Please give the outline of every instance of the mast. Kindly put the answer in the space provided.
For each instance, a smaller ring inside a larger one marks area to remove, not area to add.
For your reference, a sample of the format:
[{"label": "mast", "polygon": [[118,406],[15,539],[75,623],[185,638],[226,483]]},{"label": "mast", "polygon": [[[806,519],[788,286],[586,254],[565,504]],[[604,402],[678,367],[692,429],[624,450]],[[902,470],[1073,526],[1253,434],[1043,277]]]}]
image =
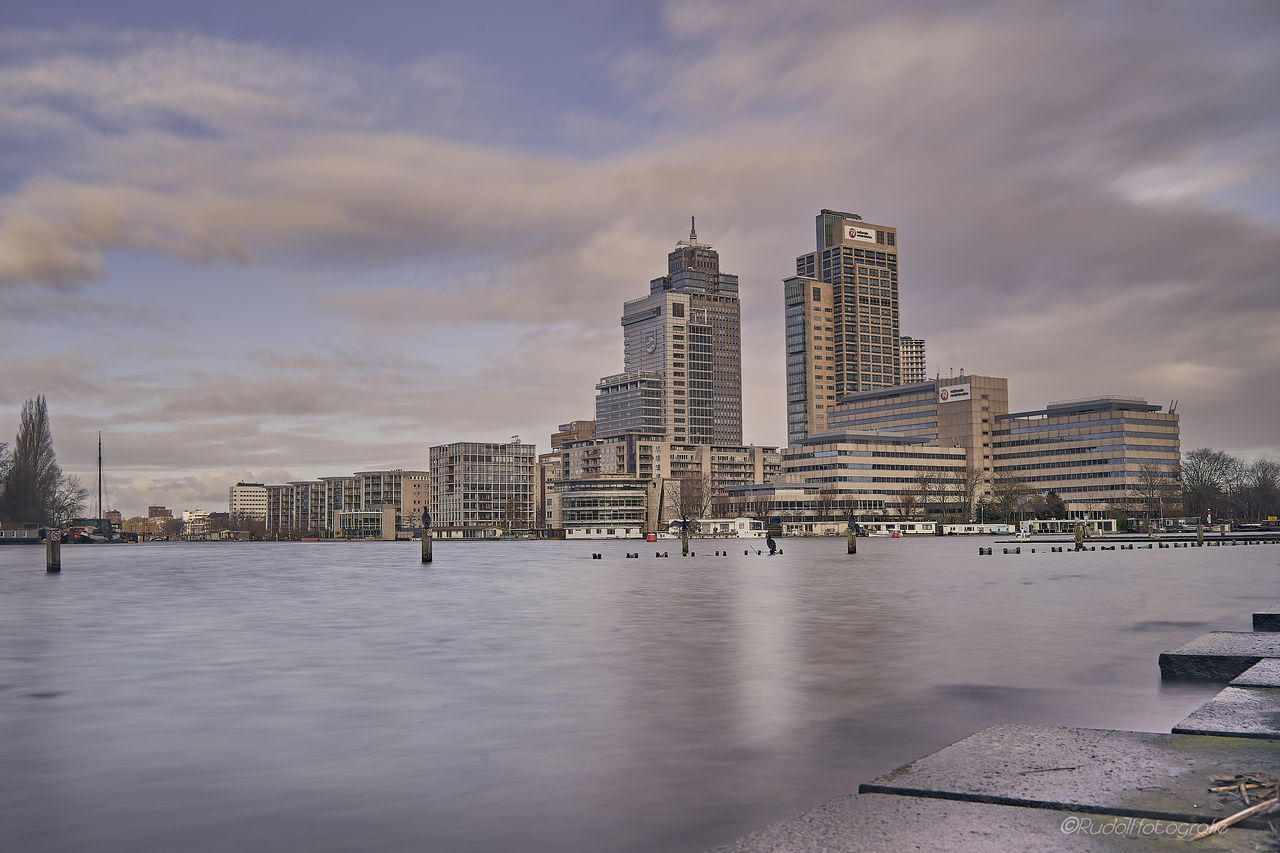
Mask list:
[{"label": "mast", "polygon": [[102,454],[101,433],[99,430],[98,441],[98,463],[97,467],[98,493],[98,506],[97,519],[103,519],[102,508]]}]

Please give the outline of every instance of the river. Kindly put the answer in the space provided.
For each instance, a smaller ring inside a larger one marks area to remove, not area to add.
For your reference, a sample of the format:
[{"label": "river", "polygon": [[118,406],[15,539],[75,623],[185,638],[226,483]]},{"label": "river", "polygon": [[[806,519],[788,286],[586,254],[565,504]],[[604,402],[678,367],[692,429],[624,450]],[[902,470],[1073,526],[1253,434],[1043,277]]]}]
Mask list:
[{"label": "river", "polygon": [[1219,687],[1160,684],[1157,654],[1209,630],[1248,630],[1254,607],[1280,599],[1280,548],[1268,546],[1091,552],[977,555],[990,538],[861,539],[857,556],[846,556],[844,539],[780,540],[780,556],[743,555],[744,544],[695,540],[696,557],[656,556],[653,543],[436,543],[434,563],[420,564],[417,543],[160,543],[63,547],[63,574],[45,575],[42,547],[0,547],[0,849],[28,851],[508,851],[699,851],[846,792],[881,773],[994,723],[1013,722],[1166,731]]}]

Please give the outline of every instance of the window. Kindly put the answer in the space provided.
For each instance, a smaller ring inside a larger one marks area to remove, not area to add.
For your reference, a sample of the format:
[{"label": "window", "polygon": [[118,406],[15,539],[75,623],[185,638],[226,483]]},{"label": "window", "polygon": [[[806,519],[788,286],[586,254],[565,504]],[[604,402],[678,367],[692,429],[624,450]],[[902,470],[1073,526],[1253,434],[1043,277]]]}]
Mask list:
[{"label": "window", "polygon": [[815,285],[812,289],[812,301],[817,302],[821,300],[821,289]]},{"label": "window", "polygon": [[683,318],[685,316],[684,311],[684,304],[677,302],[672,304],[671,315],[673,317]]},{"label": "window", "polygon": [[895,234],[891,232],[886,235],[886,239],[887,245],[891,246],[895,245]]},{"label": "window", "polygon": [[876,230],[876,240],[877,244],[885,244],[885,232],[881,230]]}]

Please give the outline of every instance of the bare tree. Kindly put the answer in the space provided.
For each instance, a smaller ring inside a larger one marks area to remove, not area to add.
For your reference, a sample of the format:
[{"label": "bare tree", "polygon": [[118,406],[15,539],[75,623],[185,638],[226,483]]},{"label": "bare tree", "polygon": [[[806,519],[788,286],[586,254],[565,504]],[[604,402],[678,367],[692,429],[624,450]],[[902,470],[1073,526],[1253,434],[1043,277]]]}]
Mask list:
[{"label": "bare tree", "polygon": [[1008,473],[996,476],[992,484],[992,498],[995,505],[1006,521],[1011,523],[1018,509],[1029,494],[1027,485],[1020,476],[1014,473]]},{"label": "bare tree", "polygon": [[59,528],[70,526],[72,520],[83,512],[88,498],[88,489],[83,486],[79,478],[75,476],[62,476],[54,495],[50,509],[50,523]]},{"label": "bare tree", "polygon": [[945,511],[945,494],[946,486],[939,472],[922,470],[917,475],[914,482],[923,510],[927,515],[932,509],[941,514]]},{"label": "bare tree", "polygon": [[910,520],[914,515],[916,510],[922,503],[922,488],[918,478],[903,487],[897,494],[899,515],[903,520]]},{"label": "bare tree", "polygon": [[1138,484],[1133,496],[1139,501],[1143,510],[1149,518],[1164,517],[1167,513],[1164,502],[1170,491],[1170,485],[1174,482],[1175,474],[1165,466],[1154,463],[1144,463],[1139,467]]},{"label": "bare tree", "polygon": [[1229,454],[1209,448],[1198,448],[1184,454],[1181,469],[1185,510],[1195,516],[1202,516],[1225,498],[1229,480],[1240,461]]},{"label": "bare tree", "polygon": [[959,506],[959,512],[963,521],[973,518],[976,497],[983,480],[983,469],[968,462],[964,467],[950,470],[946,475],[947,490]]},{"label": "bare tree", "polygon": [[705,515],[710,505],[712,493],[709,477],[701,473],[693,471],[687,471],[667,482],[670,504],[675,510],[675,517],[681,521],[683,552],[688,553],[688,535],[691,524]]}]

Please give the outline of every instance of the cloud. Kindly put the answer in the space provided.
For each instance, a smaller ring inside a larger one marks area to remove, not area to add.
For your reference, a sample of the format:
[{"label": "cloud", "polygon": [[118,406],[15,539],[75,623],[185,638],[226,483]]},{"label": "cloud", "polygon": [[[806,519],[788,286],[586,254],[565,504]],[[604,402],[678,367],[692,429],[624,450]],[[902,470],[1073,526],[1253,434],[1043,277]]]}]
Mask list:
[{"label": "cloud", "polygon": [[930,370],[954,365],[1006,376],[1025,403],[1110,391],[1182,399],[1189,444],[1273,447],[1277,407],[1248,390],[1276,360],[1273,329],[1280,325],[1280,205],[1275,196],[1280,155],[1273,11],[1241,5],[1227,15],[1176,2],[1160,8],[1001,3],[957,7],[918,2],[884,5],[682,2],[664,7],[665,39],[618,53],[611,71],[616,100],[601,111],[573,102],[518,106],[548,112],[567,138],[533,145],[514,128],[516,69],[486,69],[466,48],[398,64],[184,34],[81,31],[0,36],[0,122],[13,139],[48,143],[0,198],[0,289],[12,300],[132,292],[118,276],[140,259],[272,279],[251,297],[254,312],[280,331],[234,358],[165,336],[207,309],[197,288],[148,323],[120,321],[150,347],[173,350],[172,377],[156,378],[125,357],[107,369],[137,389],[127,410],[71,382],[76,370],[7,356],[6,379],[28,372],[95,401],[114,428],[146,434],[129,459],[163,446],[166,470],[269,465],[300,471],[421,455],[427,443],[541,430],[590,413],[595,378],[620,369],[620,303],[644,294],[691,215],[742,283],[747,440],[777,442],[783,433],[780,284],[812,242],[811,217],[822,207],[849,209],[900,228],[903,332],[927,338]]}]

